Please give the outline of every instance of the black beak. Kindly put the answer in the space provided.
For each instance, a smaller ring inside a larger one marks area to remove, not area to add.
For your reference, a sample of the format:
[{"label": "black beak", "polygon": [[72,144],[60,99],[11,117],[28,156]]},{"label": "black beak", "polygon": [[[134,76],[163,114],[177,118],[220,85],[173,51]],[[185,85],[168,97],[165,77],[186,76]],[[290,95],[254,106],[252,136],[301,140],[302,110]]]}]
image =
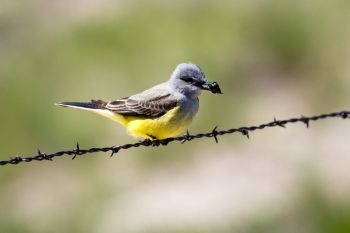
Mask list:
[{"label": "black beak", "polygon": [[215,94],[224,94],[221,91],[221,90],[217,82],[210,82],[208,81],[204,83],[200,86],[203,90],[207,90],[210,91]]},{"label": "black beak", "polygon": [[215,94],[223,94],[217,82],[204,81],[195,79],[192,77],[188,76],[184,76],[184,77],[179,78],[185,82],[189,83],[192,85],[194,85],[204,90],[210,91]]}]

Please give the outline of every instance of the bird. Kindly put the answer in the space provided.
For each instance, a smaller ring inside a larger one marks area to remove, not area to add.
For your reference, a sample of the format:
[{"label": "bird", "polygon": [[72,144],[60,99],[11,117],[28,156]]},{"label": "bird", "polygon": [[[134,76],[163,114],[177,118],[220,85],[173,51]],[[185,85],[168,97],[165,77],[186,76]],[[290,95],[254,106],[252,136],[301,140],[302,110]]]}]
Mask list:
[{"label": "bird", "polygon": [[209,91],[215,94],[222,94],[221,90],[217,82],[211,82],[207,80],[205,75],[201,68],[197,65],[192,63],[179,63],[172,73],[169,80],[148,89],[140,93],[123,98],[111,101],[95,100],[88,102],[65,102],[57,103],[58,106],[68,107],[86,110],[94,112],[117,122],[126,128],[129,134],[135,138],[152,140],[157,139],[159,140],[177,136],[186,131],[199,109],[199,101],[198,96],[204,91]]}]

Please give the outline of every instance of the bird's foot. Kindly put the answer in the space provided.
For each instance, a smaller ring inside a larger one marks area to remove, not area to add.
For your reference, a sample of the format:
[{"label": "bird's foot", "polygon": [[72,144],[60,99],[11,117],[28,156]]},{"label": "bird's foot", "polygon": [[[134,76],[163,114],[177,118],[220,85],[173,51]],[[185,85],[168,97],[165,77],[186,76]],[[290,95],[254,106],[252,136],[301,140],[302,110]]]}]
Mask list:
[{"label": "bird's foot", "polygon": [[152,139],[150,140],[158,140],[155,136],[148,134],[146,135],[148,136]]},{"label": "bird's foot", "polygon": [[159,139],[158,140],[155,136],[147,134],[149,135],[146,135],[150,137],[151,138],[147,138],[142,141],[139,141],[142,143],[146,145],[158,146],[160,144]]}]

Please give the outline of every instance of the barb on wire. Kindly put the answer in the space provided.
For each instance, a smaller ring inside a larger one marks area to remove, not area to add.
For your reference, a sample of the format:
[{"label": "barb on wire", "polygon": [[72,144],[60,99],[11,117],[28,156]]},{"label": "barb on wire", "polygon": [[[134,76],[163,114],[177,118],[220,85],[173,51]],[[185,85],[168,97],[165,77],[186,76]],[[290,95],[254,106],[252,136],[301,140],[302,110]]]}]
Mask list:
[{"label": "barb on wire", "polygon": [[146,140],[130,144],[127,144],[116,146],[105,147],[99,148],[81,149],[78,142],[75,149],[55,152],[50,154],[44,153],[38,149],[37,154],[33,156],[24,157],[17,155],[7,160],[0,161],[0,165],[11,165],[18,164],[22,162],[27,162],[48,160],[52,161],[54,157],[59,157],[65,155],[71,156],[72,160],[78,156],[92,153],[103,152],[109,152],[111,157],[122,149],[125,150],[141,146],[146,147],[153,146],[151,147],[165,146],[173,142],[178,141],[182,143],[195,139],[204,138],[214,138],[215,142],[218,143],[218,136],[222,136],[228,134],[239,133],[245,136],[249,139],[250,133],[254,131],[272,127],[281,127],[285,128],[287,124],[298,123],[304,123],[308,129],[311,122],[330,118],[335,118],[339,117],[345,119],[350,118],[350,111],[339,111],[341,112],[336,112],[308,117],[302,116],[298,118],[292,118],[285,120],[277,120],[275,117],[272,122],[262,124],[253,126],[234,128],[223,130],[217,130],[217,126],[213,128],[210,132],[191,135],[188,131],[182,136],[169,138],[160,140],[156,139],[152,140],[146,139]]}]

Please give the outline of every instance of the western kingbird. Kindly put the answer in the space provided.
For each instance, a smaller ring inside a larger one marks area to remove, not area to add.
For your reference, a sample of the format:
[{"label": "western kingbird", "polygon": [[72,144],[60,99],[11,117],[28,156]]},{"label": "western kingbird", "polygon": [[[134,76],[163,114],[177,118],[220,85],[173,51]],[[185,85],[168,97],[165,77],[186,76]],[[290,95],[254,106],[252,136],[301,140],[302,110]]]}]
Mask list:
[{"label": "western kingbird", "polygon": [[124,126],[131,135],[138,138],[159,139],[163,139],[179,135],[185,131],[198,111],[199,103],[198,97],[204,89],[215,93],[221,93],[219,86],[216,82],[209,82],[198,65],[187,63],[181,63],[176,67],[168,81],[155,86],[140,93],[116,100],[108,102],[100,100],[91,100],[91,102],[66,102],[58,103],[57,105],[88,110],[95,112],[119,123]]}]

